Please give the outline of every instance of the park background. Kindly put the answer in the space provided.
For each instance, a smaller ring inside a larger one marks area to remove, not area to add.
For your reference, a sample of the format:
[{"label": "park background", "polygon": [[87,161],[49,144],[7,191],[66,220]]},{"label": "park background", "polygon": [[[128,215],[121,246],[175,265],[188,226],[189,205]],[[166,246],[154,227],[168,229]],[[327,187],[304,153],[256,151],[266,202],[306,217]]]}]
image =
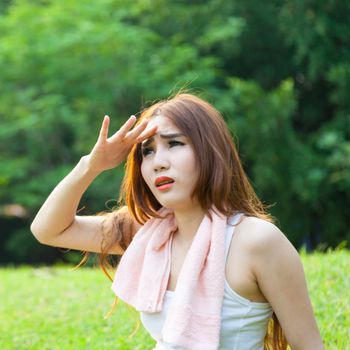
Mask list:
[{"label": "park background", "polygon": [[[2,300],[17,300],[8,290],[18,290],[26,276],[35,285],[35,275],[49,282],[66,274],[56,266],[77,264],[82,253],[40,245],[29,231],[30,224],[40,206],[54,187],[94,145],[104,114],[111,116],[111,130],[115,130],[132,114],[138,115],[144,107],[184,89],[205,98],[221,111],[235,138],[244,167],[259,196],[278,220],[277,224],[301,254],[305,264],[312,301],[318,305],[316,312],[322,333],[331,349],[345,349],[350,334],[349,283],[350,194],[350,2],[341,0],[290,0],[284,1],[202,0],[100,0],[95,2],[80,0],[1,0],[0,6],[0,263],[3,267],[0,288]],[[81,201],[81,215],[111,210],[117,203],[118,192],[124,169],[120,167],[101,175],[88,190]],[[12,320],[19,314],[1,319],[12,308],[2,303],[0,307],[0,334],[8,333],[8,341],[2,349],[24,340],[20,337],[15,341],[10,330],[16,328],[30,330]],[[31,339],[23,349],[44,349],[44,333]],[[106,278],[101,290],[96,291],[96,296],[110,287]],[[126,343],[119,348],[132,349],[137,347]],[[93,254],[87,266],[96,265]],[[82,320],[100,317],[85,314]],[[339,332],[328,336],[328,327]],[[74,342],[67,349],[81,348]],[[104,348],[85,344],[82,348]],[[75,280],[73,272],[66,281]]]}]

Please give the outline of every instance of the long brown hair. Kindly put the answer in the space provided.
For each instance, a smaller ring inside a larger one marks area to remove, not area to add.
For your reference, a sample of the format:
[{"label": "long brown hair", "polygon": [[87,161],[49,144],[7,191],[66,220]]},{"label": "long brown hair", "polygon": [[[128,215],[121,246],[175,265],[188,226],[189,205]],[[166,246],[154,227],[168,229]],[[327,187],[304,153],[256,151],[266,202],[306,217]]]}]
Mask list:
[{"label": "long brown hair", "polygon": [[[228,216],[241,211],[247,216],[254,216],[271,222],[275,221],[267,211],[267,206],[263,204],[257,196],[244,171],[236,148],[229,130],[222,116],[211,104],[192,94],[180,93],[166,100],[160,101],[143,110],[137,124],[145,119],[149,120],[156,116],[166,117],[186,136],[193,148],[199,168],[199,176],[191,197],[197,198],[204,212],[206,212],[214,205],[218,211]],[[161,205],[154,196],[146,184],[141,174],[142,157],[141,152],[141,144],[136,144],[132,149],[127,158],[125,174],[121,189],[120,200],[120,205],[127,205],[107,216],[104,223],[104,238],[99,259],[99,265],[106,274],[112,280],[106,269],[111,266],[108,261],[108,249],[118,240],[125,250],[131,241],[130,230],[132,223],[132,218],[141,224],[153,217],[158,217],[156,212],[160,209]],[[282,350],[287,349],[287,342],[275,313],[274,312],[268,324],[268,328],[264,343],[264,350]]]}]

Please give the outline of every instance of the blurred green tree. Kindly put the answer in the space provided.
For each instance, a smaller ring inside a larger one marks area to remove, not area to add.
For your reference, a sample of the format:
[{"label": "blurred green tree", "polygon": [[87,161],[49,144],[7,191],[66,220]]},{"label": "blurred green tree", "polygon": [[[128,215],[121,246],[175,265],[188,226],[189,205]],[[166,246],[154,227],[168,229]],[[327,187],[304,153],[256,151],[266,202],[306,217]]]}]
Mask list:
[{"label": "blurred green tree", "polygon": [[[200,1],[139,0],[134,2],[123,0],[104,0],[94,3],[52,0],[45,1],[13,0],[0,5],[0,164],[0,210],[7,204],[15,203],[29,209],[29,221],[51,190],[94,144],[104,113],[112,117],[111,129],[116,130],[127,117],[159,98],[165,98],[185,86],[200,94],[220,109],[229,125],[239,139],[239,148],[247,171],[258,193],[267,204],[276,203],[271,209],[280,222],[281,227],[296,246],[308,240],[314,248],[320,242],[334,246],[344,239],[350,240],[348,208],[350,200],[350,103],[348,98],[350,69],[350,52],[348,48],[350,5],[343,1],[321,2],[314,0],[289,0],[285,2],[233,1],[216,0]],[[100,176],[87,192],[82,201],[86,214],[106,209],[105,201],[117,198],[123,167]],[[25,242],[23,227],[15,228],[3,246],[8,256],[15,253],[17,242]],[[25,259],[23,251],[17,259]]]}]

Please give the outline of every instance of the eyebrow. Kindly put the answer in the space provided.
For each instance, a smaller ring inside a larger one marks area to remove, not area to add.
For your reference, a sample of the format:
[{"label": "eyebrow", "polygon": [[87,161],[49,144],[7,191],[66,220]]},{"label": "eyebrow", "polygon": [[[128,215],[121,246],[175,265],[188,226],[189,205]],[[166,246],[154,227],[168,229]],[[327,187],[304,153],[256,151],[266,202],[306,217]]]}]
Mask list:
[{"label": "eyebrow", "polygon": [[[171,133],[169,134],[159,134],[160,137],[164,139],[169,139],[178,137],[185,136],[184,134],[180,133]],[[141,144],[142,147],[146,147],[147,146],[154,141],[154,137],[152,137],[148,139]]]}]

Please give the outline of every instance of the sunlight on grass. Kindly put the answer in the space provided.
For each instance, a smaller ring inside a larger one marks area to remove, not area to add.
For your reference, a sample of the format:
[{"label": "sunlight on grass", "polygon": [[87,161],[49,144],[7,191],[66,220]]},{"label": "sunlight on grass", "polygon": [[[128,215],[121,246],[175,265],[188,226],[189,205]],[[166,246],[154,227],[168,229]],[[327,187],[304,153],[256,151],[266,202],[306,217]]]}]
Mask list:
[{"label": "sunlight on grass", "polygon": [[[137,326],[139,318],[138,313],[121,302],[110,317],[106,319],[104,317],[109,311],[114,300],[114,295],[110,288],[111,283],[98,268],[82,268],[72,271],[70,266],[32,268],[28,266],[0,269],[0,349],[40,350],[119,349],[152,349],[154,343],[140,324],[134,336],[130,336]],[[308,255],[304,252],[301,253],[311,298],[318,324],[327,349],[348,350],[350,315],[350,281],[349,277],[350,267],[350,252],[346,250],[330,251],[326,254],[318,253]]]},{"label": "sunlight on grass", "polygon": [[93,349],[151,349],[154,343],[145,332],[141,326],[133,337],[128,340],[129,336],[138,324],[138,313],[124,304],[120,302],[111,316],[105,320],[104,317],[109,311],[114,300],[114,295],[110,288],[110,281],[97,269],[87,268],[71,271],[69,266],[49,268],[45,267],[37,268],[28,267],[1,269],[0,274],[1,281],[0,290],[0,313],[1,317],[0,330],[0,349],[62,350]]}]

